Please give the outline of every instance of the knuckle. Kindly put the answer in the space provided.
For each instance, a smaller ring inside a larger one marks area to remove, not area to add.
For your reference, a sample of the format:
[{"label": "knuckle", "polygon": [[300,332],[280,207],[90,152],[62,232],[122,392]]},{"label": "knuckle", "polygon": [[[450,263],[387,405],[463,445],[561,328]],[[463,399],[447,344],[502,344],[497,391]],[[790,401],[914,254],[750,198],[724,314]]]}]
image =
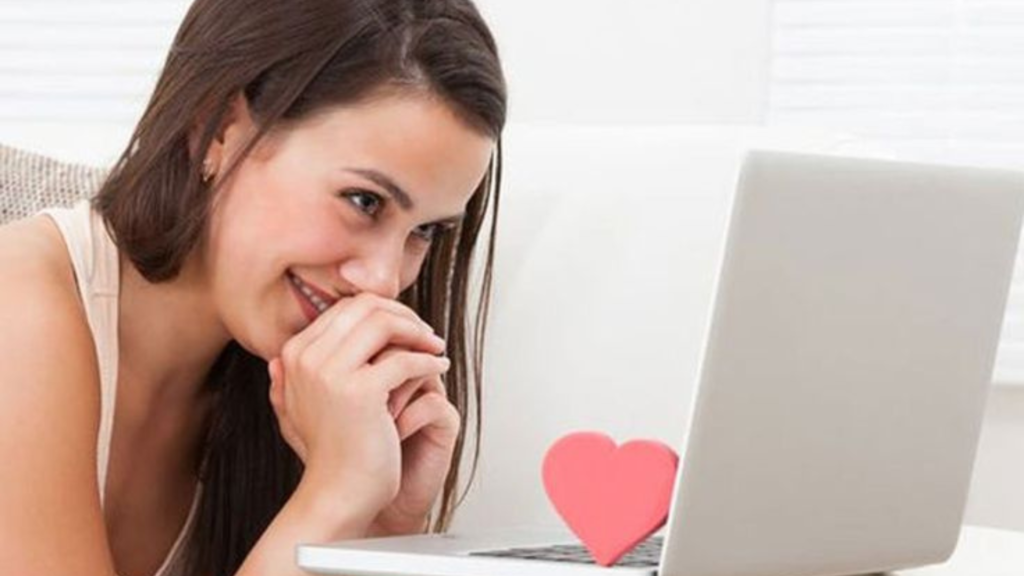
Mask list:
[{"label": "knuckle", "polygon": [[457,408],[451,403],[445,400],[445,413],[446,417],[456,424],[461,425],[462,417],[461,419],[461,414]]},{"label": "knuckle", "polygon": [[353,311],[365,311],[373,308],[373,300],[365,293],[360,293],[350,299],[349,306]]},{"label": "knuckle", "polygon": [[389,323],[393,321],[394,315],[388,310],[384,308],[376,307],[370,313],[370,317],[375,321],[383,323]]},{"label": "knuckle", "polygon": [[315,364],[315,360],[307,349],[298,353],[294,359],[294,364],[301,372],[309,374],[313,373],[317,370],[317,366]]},{"label": "knuckle", "polygon": [[390,316],[386,311],[376,308],[368,313],[365,320],[366,324],[370,329],[377,330],[386,330],[389,328],[390,320]]},{"label": "knuckle", "polygon": [[440,394],[434,394],[437,398],[439,403],[443,404],[446,410],[457,415],[458,415],[458,410],[450,400],[446,397]]}]

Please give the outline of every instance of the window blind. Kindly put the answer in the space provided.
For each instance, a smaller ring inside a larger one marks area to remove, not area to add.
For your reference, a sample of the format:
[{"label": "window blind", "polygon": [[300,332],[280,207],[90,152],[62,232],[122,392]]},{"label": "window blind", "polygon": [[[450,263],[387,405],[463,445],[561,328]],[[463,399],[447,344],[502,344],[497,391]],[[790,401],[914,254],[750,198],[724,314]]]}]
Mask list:
[{"label": "window blind", "polygon": [[188,0],[3,0],[0,4],[0,129],[15,130],[30,124],[48,122],[134,124],[142,111],[177,27],[189,5]]},{"label": "window blind", "polygon": [[[1024,0],[775,0],[772,9],[772,41],[767,124],[825,127],[853,135],[873,148],[885,150],[892,158],[997,167],[1024,170]],[[1024,385],[1024,265],[1018,257],[994,374],[997,383]]]}]

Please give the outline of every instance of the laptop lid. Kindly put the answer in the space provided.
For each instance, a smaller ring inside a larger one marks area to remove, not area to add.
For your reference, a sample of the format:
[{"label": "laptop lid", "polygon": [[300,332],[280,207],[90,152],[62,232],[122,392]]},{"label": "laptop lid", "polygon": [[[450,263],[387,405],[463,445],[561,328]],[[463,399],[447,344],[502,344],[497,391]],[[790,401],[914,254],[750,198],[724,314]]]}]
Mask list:
[{"label": "laptop lid", "polygon": [[661,573],[672,576],[849,574],[938,562],[951,554],[958,535],[1007,298],[1024,206],[1024,178],[1012,172],[756,151],[747,156],[736,193],[693,410],[662,559]]}]

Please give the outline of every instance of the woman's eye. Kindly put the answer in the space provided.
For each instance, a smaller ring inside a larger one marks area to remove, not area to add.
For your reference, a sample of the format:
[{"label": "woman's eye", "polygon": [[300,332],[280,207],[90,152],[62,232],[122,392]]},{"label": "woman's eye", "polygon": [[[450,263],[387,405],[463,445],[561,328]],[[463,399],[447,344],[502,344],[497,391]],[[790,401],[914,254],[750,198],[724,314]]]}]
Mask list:
[{"label": "woman's eye", "polygon": [[445,224],[435,223],[421,226],[416,229],[415,233],[418,238],[428,243],[433,241],[438,237],[447,232],[455,228],[456,225],[450,224]]},{"label": "woman's eye", "polygon": [[380,196],[374,193],[365,191],[352,191],[343,193],[343,196],[349,200],[356,208],[370,216],[375,217],[383,207],[384,201]]},{"label": "woman's eye", "polygon": [[[377,218],[385,205],[385,199],[376,193],[364,190],[348,190],[338,194],[343,197],[360,211],[373,218]],[[422,241],[429,244],[439,236],[456,226],[449,223],[433,223],[419,226],[414,231],[414,235]]]},{"label": "woman's eye", "polygon": [[442,226],[439,224],[430,224],[426,225],[420,226],[416,229],[416,235],[421,239],[427,242],[433,241],[442,231]]}]

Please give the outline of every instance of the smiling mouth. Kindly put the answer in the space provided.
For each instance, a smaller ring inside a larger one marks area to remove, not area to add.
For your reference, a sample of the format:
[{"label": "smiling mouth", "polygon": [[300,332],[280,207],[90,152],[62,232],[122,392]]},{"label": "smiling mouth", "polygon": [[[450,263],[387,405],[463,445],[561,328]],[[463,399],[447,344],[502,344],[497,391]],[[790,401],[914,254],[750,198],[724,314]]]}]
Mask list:
[{"label": "smiling mouth", "polygon": [[316,309],[319,315],[321,314],[329,308],[330,304],[328,303],[319,296],[299,278],[293,274],[288,273],[288,277],[290,281],[307,299]]}]

